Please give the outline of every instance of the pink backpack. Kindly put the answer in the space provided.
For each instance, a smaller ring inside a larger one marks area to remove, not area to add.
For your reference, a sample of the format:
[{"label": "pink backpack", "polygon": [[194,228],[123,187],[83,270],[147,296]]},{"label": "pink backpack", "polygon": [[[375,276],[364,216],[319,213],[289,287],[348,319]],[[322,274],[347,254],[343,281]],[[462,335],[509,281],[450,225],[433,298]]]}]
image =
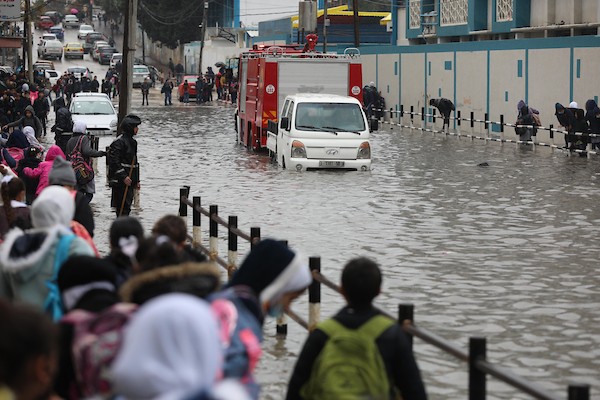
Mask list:
[{"label": "pink backpack", "polygon": [[137,309],[137,305],[128,303],[118,303],[97,314],[81,310],[73,310],[64,316],[61,322],[73,325],[74,331],[72,345],[73,367],[76,375],[77,387],[70,391],[70,399],[86,398],[98,395],[106,395],[111,394],[111,386],[108,378],[108,374],[112,362],[118,353],[123,339],[124,327]]}]

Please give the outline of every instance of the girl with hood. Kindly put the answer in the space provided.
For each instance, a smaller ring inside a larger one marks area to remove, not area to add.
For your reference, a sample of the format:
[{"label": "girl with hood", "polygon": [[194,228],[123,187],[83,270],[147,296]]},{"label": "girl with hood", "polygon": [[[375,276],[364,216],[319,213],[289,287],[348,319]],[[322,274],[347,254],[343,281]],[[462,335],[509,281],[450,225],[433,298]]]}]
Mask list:
[{"label": "girl with hood", "polygon": [[18,227],[21,229],[27,229],[31,228],[30,211],[28,207],[24,202],[25,196],[25,185],[20,179],[12,175],[8,175],[1,179],[0,192],[2,199],[2,207],[0,210],[0,239],[3,239],[7,232],[14,227]]},{"label": "girl with hood", "polygon": [[565,148],[569,148],[570,143],[574,142],[575,135],[571,135],[573,131],[575,122],[575,118],[571,110],[566,108],[560,103],[555,103],[555,116],[557,117],[559,124],[567,130],[568,134],[565,135]]},{"label": "girl with hood", "polygon": [[600,110],[595,100],[591,99],[586,102],[586,113],[585,117],[589,124],[590,133],[592,134],[599,135],[599,136],[592,136],[591,138],[592,150],[596,149],[600,151]]},{"label": "girl with hood", "polygon": [[51,186],[44,190],[33,203],[31,210],[32,229],[24,231],[17,228],[10,230],[0,248],[0,297],[8,298],[14,301],[21,301],[35,306],[39,309],[43,309],[50,290],[49,282],[55,273],[55,261],[60,262],[57,255],[58,250],[61,245],[68,244],[66,251],[66,258],[75,254],[93,256],[93,251],[87,243],[82,239],[73,235],[69,228],[74,212],[74,202],[72,196],[67,189],[56,186]]},{"label": "girl with hood", "polygon": [[7,151],[14,160],[16,164],[24,157],[24,150],[29,147],[29,142],[26,137],[20,129],[15,129],[10,135],[6,144]]},{"label": "girl with hood", "polygon": [[15,171],[24,184],[25,184],[26,194],[25,200],[26,204],[31,205],[35,197],[35,193],[39,182],[39,178],[30,178],[25,175],[23,171],[25,168],[29,168],[33,169],[37,168],[42,161],[41,157],[43,152],[36,146],[30,146],[25,152],[25,156],[19,163]]},{"label": "girl with hood", "polygon": [[28,142],[30,146],[35,146],[41,149],[42,150],[44,149],[36,137],[34,129],[30,126],[25,126],[22,131],[28,141]]},{"label": "girl with hood", "polygon": [[297,254],[276,240],[266,239],[257,244],[245,259],[224,290],[209,297],[214,311],[220,324],[221,341],[225,350],[225,361],[223,372],[225,378],[241,379],[252,398],[258,399],[259,387],[253,377],[253,372],[261,356],[262,328],[265,315],[279,317],[299,295],[310,285],[312,278],[310,270]]},{"label": "girl with hood", "polygon": [[516,125],[526,125],[524,126],[519,126],[515,127],[515,131],[519,136],[519,140],[525,144],[528,144],[532,139],[532,137],[536,131],[536,123],[533,117],[533,113],[531,112],[529,107],[522,101],[518,104],[521,106],[517,120]]},{"label": "girl with hood", "polygon": [[55,158],[60,157],[64,159],[66,158],[64,152],[56,145],[52,145],[46,154],[45,161],[41,162],[37,168],[24,168],[23,172],[27,177],[32,178],[39,178],[39,182],[36,191],[36,197],[49,185],[49,177]]},{"label": "girl with hood", "polygon": [[175,400],[184,399],[197,393],[211,390],[215,385],[220,374],[223,361],[218,327],[208,303],[194,296],[183,294],[166,294],[150,301],[140,308],[127,327],[121,349],[113,363],[111,373],[114,392],[128,400],[147,400],[152,399]]},{"label": "girl with hood", "polygon": [[43,127],[41,121],[35,115],[33,105],[29,105],[25,107],[23,116],[13,122],[3,126],[1,130],[5,130],[10,127],[19,127],[23,128],[27,126],[31,126],[34,130],[36,138],[40,137],[43,133]]}]

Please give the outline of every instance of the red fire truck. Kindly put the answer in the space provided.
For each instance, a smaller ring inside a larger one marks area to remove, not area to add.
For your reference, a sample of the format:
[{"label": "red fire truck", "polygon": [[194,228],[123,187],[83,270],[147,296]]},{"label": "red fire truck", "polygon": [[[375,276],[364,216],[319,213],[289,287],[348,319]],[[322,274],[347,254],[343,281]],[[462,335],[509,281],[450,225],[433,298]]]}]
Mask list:
[{"label": "red fire truck", "polygon": [[253,49],[240,55],[239,64],[239,91],[236,115],[236,130],[238,134],[238,142],[249,148],[258,150],[266,148],[268,120],[276,121],[285,96],[300,93],[315,93],[334,94],[354,97],[362,103],[362,67],[358,49],[349,48],[342,54],[325,54],[312,51],[316,42],[316,35],[307,38],[309,45],[285,45],[279,46],[255,45]]}]

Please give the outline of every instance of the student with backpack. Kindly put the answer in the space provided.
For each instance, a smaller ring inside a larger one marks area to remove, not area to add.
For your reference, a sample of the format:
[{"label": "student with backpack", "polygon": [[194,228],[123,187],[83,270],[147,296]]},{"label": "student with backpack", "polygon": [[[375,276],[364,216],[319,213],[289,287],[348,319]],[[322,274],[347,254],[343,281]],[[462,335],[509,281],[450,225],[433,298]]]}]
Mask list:
[{"label": "student with backpack", "polygon": [[220,324],[221,340],[225,351],[223,373],[224,378],[240,379],[254,400],[259,398],[259,387],[252,376],[261,356],[262,326],[267,315],[275,318],[281,315],[298,296],[310,285],[312,278],[308,267],[297,254],[276,240],[266,239],[257,244],[245,259],[224,290],[209,297],[214,312]]},{"label": "student with backpack", "polygon": [[316,329],[311,332],[300,354],[290,380],[286,400],[301,399],[322,400],[329,399],[357,399],[386,400],[397,399],[400,394],[403,400],[423,400],[427,398],[418,367],[400,324],[384,315],[372,305],[372,301],[380,292],[382,278],[380,270],[376,263],[366,258],[358,258],[350,261],[343,269],[341,280],[342,292],[347,302],[347,306],[341,309],[336,316],[317,325]]},{"label": "student with backpack", "polygon": [[75,209],[73,198],[67,189],[55,185],[45,189],[33,203],[31,210],[32,229],[24,231],[17,229],[10,230],[0,248],[0,297],[31,304],[44,311],[57,321],[62,315],[63,311],[56,279],[62,265],[69,256],[76,254],[94,256],[93,250],[83,239],[76,237],[69,228]]},{"label": "student with backpack", "polygon": [[83,171],[89,167],[88,176],[84,173],[76,173],[77,184],[76,190],[83,193],[89,204],[95,193],[95,182],[91,159],[105,156],[107,152],[93,149],[89,135],[86,134],[87,128],[85,123],[81,121],[75,121],[73,125],[73,135],[66,144],[66,149],[65,153],[68,157],[76,171]]}]

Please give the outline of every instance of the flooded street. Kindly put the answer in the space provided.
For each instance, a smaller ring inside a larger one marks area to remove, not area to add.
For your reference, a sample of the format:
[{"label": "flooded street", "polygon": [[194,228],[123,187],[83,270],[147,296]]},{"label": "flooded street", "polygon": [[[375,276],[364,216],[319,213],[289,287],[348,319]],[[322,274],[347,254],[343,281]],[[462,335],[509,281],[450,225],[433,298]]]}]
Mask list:
[{"label": "flooded street", "polygon": [[[469,335],[488,337],[488,358],[566,398],[566,385],[571,381],[591,383],[593,395],[600,391],[600,302],[598,265],[600,233],[600,159],[585,159],[542,148],[531,151],[505,145],[399,130],[384,130],[374,133],[371,144],[374,156],[372,172],[297,172],[278,169],[266,156],[253,154],[236,145],[233,118],[234,107],[221,104],[165,107],[156,88],[149,107],[140,107],[136,96],[133,111],[143,118],[138,138],[142,174],[140,208],[133,210],[147,229],[164,213],[177,213],[179,186],[191,185],[191,195],[201,195],[203,205],[218,204],[221,216],[238,215],[242,231],[260,225],[263,236],[289,240],[290,246],[308,256],[321,255],[323,273],[337,282],[342,265],[353,256],[369,256],[380,263],[384,272],[384,290],[377,304],[395,314],[399,302],[415,303],[417,324],[437,333],[466,349]],[[258,372],[264,399],[282,399],[296,357],[307,333],[291,321],[287,340],[276,339],[273,320],[265,326],[264,356]],[[468,367],[415,338],[415,351],[431,399],[466,398]],[[91,204],[96,212],[96,240],[100,249],[107,249],[107,230],[114,215],[108,207],[110,194],[105,182],[105,159],[99,161],[98,192]],[[528,398],[489,378],[489,399]],[[323,288],[322,316],[330,316],[342,305],[341,297]],[[306,295],[293,306],[302,315],[307,316]],[[102,137],[99,145],[104,149],[113,138]],[[226,255],[225,235],[220,251]],[[240,246],[241,258],[249,246]],[[488,162],[490,167],[477,167],[480,162]]]}]

